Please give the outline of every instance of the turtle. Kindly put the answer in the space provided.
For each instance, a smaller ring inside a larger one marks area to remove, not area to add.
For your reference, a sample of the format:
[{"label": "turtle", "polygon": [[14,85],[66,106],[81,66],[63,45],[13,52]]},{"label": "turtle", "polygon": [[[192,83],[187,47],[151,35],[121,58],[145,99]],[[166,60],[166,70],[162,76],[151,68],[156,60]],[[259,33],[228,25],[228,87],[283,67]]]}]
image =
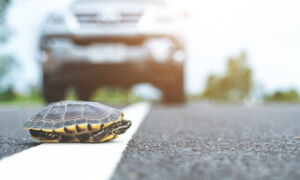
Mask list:
[{"label": "turtle", "polygon": [[45,107],[39,112],[29,118],[27,122],[24,123],[23,127],[28,130],[32,137],[42,142],[50,143],[55,142],[90,142],[94,143],[101,142],[105,142],[117,138],[118,135],[125,133],[132,123],[130,120],[123,120],[124,114],[121,110],[96,102],[84,101],[61,101],[52,103]]}]

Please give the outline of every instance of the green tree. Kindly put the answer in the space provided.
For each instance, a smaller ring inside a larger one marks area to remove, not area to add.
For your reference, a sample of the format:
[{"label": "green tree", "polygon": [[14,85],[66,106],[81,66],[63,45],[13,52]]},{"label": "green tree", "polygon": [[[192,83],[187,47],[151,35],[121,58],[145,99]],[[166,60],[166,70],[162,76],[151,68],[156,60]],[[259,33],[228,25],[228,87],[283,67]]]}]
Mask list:
[{"label": "green tree", "polygon": [[13,85],[11,79],[10,81],[11,76],[10,71],[11,73],[12,69],[17,67],[18,66],[15,60],[10,56],[7,56],[4,55],[0,56],[0,101],[9,101],[14,99],[15,98],[15,94],[13,90]]},{"label": "green tree", "polygon": [[0,15],[1,21],[3,19],[5,11],[6,11],[6,9],[10,2],[10,0],[0,0]]},{"label": "green tree", "polygon": [[[16,61],[15,60],[11,55],[3,54],[1,52],[0,57],[0,101],[6,101],[14,99],[15,95],[14,91],[13,90],[13,86],[12,82],[7,80],[9,78],[11,70],[17,65]],[[5,23],[5,19],[6,11],[11,1],[9,0],[0,0],[0,45],[4,43],[5,43],[8,38],[9,34],[8,32],[8,28]]]},{"label": "green tree", "polygon": [[6,41],[9,35],[9,31],[7,26],[5,24],[5,17],[7,8],[9,5],[11,1],[9,0],[0,0],[0,42],[2,42]]},{"label": "green tree", "polygon": [[248,66],[246,60],[246,54],[241,52],[241,55],[237,57],[233,57],[228,59],[226,72],[224,76],[220,76],[213,74],[210,75],[207,80],[206,88],[202,96],[206,98],[225,101],[236,102],[244,100],[249,94],[251,90],[252,86],[252,71]]},{"label": "green tree", "polygon": [[4,55],[0,56],[0,84],[2,80],[3,81],[4,78],[12,68],[15,64],[15,63],[14,59],[10,56],[7,56]]},{"label": "green tree", "polygon": [[300,101],[300,97],[298,93],[295,89],[288,89],[290,90],[282,91],[277,91],[271,94],[266,94],[264,97],[265,102],[281,102],[292,103],[296,103]]}]

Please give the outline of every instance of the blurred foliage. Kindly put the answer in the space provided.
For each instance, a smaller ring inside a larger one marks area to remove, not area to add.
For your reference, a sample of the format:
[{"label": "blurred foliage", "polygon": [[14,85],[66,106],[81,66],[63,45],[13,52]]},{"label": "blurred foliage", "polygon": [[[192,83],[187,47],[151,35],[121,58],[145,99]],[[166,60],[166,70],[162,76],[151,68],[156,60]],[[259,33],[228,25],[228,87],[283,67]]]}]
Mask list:
[{"label": "blurred foliage", "polygon": [[1,55],[0,53],[0,93],[4,91],[9,91],[9,89],[12,89],[13,83],[13,79],[12,74],[9,73],[15,68],[18,68],[19,66],[19,65],[15,59],[12,56],[8,55]]},{"label": "blurred foliage", "polygon": [[288,89],[290,90],[282,91],[277,91],[272,94],[268,94],[264,96],[265,103],[266,102],[277,102],[294,103],[299,103],[300,101],[300,97],[298,93],[295,89]]},{"label": "blurred foliage", "polygon": [[0,55],[0,81],[4,79],[4,78],[8,73],[14,66],[17,66],[17,64],[13,57],[8,55]]},{"label": "blurred foliage", "polygon": [[14,91],[12,87],[8,88],[7,89],[0,92],[0,103],[3,104],[8,105],[6,104],[17,105],[25,105],[23,104],[30,105],[39,105],[44,104],[44,100],[42,96],[41,90],[39,88],[33,87],[29,88],[31,89],[29,93],[27,94],[19,94]]},{"label": "blurred foliage", "polygon": [[108,104],[114,106],[126,105],[143,100],[140,97],[136,96],[130,91],[125,89],[114,87],[104,87],[99,89],[98,89],[93,95],[91,99],[93,101],[102,102],[100,103]]},{"label": "blurred foliage", "polygon": [[[141,98],[138,97],[134,95],[130,92],[126,90],[120,88],[110,87],[105,87],[98,89],[93,95],[91,99],[91,100],[114,106],[122,106],[130,104],[136,102],[141,101]],[[42,92],[40,88],[32,87],[29,93],[27,94],[17,94],[11,87],[5,90],[1,91],[0,92],[0,104],[25,105],[23,104],[29,105],[27,104],[34,105],[41,105],[45,103],[44,98],[43,100]],[[78,100],[75,89],[71,88],[67,90],[66,96],[65,100]]]},{"label": "blurred foliage", "polygon": [[7,28],[4,23],[5,23],[5,16],[7,11],[6,11],[9,4],[10,4],[11,0],[0,0],[0,42],[5,42],[10,34],[8,26]]},{"label": "blurred foliage", "polygon": [[[113,87],[103,87],[98,89],[97,89],[93,94],[90,100],[106,104],[116,106],[125,105],[135,102],[142,100],[140,98],[134,95],[129,91],[121,88]],[[78,100],[78,98],[76,94],[76,90],[73,88],[71,88],[67,90],[66,97],[65,99],[68,100]]]},{"label": "blurred foliage", "polygon": [[15,99],[16,95],[14,92],[12,87],[10,87],[4,90],[0,91],[0,102],[14,101],[13,100]]},{"label": "blurred foliage", "polygon": [[2,44],[6,42],[8,39],[8,38],[12,33],[11,34],[11,29],[8,27],[4,25],[1,25],[0,23],[0,45],[2,42]]},{"label": "blurred foliage", "polygon": [[252,86],[252,71],[248,66],[246,62],[246,54],[241,52],[241,55],[237,57],[233,57],[228,59],[227,65],[227,69],[225,75],[223,76],[212,74],[208,77],[206,85],[206,89],[202,95],[202,98],[206,98],[216,100],[230,102],[240,102],[244,100],[249,94],[251,90]]},{"label": "blurred foliage", "polygon": [[73,88],[69,88],[68,90],[67,88],[66,97],[65,95],[65,100],[78,100],[75,89]]},{"label": "blurred foliage", "polygon": [[10,4],[11,0],[0,0],[0,24],[4,21],[5,13],[8,6]]}]

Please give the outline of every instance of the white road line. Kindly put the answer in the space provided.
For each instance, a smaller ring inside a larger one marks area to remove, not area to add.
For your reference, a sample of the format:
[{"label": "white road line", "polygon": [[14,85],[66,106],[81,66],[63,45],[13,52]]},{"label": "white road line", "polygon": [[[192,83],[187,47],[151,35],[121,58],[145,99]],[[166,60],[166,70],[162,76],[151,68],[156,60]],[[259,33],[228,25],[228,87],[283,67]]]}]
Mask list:
[{"label": "white road line", "polygon": [[115,169],[121,158],[123,152],[127,144],[143,120],[151,109],[151,103],[143,102],[131,105],[123,109],[125,115],[125,119],[129,119],[133,121],[131,128],[124,134],[119,136],[119,138],[108,143],[90,144],[89,143],[83,144],[79,143],[65,144],[60,143],[44,144],[31,148],[6,158],[0,161],[0,179],[7,180],[13,179],[32,180],[48,180],[70,179],[74,180],[97,179],[105,180],[110,179],[113,174]]}]

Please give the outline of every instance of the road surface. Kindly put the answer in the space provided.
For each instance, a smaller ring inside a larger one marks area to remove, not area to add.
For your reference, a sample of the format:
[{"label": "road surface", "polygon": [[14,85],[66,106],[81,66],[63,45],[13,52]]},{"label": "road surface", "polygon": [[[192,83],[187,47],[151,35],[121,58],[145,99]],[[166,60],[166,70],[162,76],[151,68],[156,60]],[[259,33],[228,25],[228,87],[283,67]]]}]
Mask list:
[{"label": "road surface", "polygon": [[37,112],[42,108],[38,107],[15,107],[9,106],[5,107],[4,105],[0,106],[0,159],[2,158],[13,154],[29,148],[40,144],[40,143],[31,138],[28,132],[22,128],[23,123],[24,123],[29,116]]},{"label": "road surface", "polygon": [[[151,111],[129,143],[123,153],[121,161],[113,174],[112,180],[159,179],[250,179],[300,179],[300,141],[295,140],[295,136],[300,136],[300,105],[260,105],[249,107],[238,105],[216,105],[197,102],[179,106],[154,105]],[[39,144],[39,143],[31,139],[26,131],[20,128],[26,116],[38,111],[39,107],[14,108],[10,107],[0,107],[0,157],[5,157]]]}]

